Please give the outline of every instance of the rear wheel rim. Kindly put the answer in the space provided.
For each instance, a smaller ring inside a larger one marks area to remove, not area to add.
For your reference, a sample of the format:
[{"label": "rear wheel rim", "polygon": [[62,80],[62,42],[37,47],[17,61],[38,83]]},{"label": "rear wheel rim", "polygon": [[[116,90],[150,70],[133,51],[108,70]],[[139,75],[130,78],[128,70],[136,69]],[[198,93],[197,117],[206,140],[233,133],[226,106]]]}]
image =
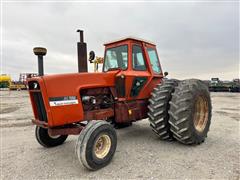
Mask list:
[{"label": "rear wheel rim", "polygon": [[208,121],[209,112],[208,111],[208,101],[202,96],[198,96],[196,102],[195,106],[194,121],[194,125],[195,129],[199,132],[203,132],[205,128]]},{"label": "rear wheel rim", "polygon": [[104,159],[102,158],[106,157],[110,150],[111,146],[111,139],[108,135],[104,134],[105,135],[100,135],[96,141],[94,145],[94,152],[96,157],[100,159]]}]

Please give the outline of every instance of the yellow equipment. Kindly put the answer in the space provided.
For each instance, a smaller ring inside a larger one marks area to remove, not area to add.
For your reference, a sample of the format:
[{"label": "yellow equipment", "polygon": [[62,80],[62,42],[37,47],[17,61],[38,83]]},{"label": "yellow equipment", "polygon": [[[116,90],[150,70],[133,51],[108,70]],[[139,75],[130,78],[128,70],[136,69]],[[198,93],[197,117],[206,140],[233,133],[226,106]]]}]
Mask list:
[{"label": "yellow equipment", "polygon": [[10,87],[9,85],[9,90],[26,90],[27,88],[28,87],[24,84],[20,82],[11,82]]},{"label": "yellow equipment", "polygon": [[10,86],[11,82],[11,77],[9,75],[3,74],[1,75],[0,76],[0,88],[8,88]]},{"label": "yellow equipment", "polygon": [[4,74],[0,75],[0,88],[9,88],[9,90],[26,90],[27,88],[26,84],[22,83],[24,82],[16,81],[12,81],[11,76],[9,75]]},{"label": "yellow equipment", "polygon": [[98,72],[98,64],[103,64],[103,59],[104,61],[103,57],[95,57],[97,58],[93,61],[94,65],[94,72]]}]

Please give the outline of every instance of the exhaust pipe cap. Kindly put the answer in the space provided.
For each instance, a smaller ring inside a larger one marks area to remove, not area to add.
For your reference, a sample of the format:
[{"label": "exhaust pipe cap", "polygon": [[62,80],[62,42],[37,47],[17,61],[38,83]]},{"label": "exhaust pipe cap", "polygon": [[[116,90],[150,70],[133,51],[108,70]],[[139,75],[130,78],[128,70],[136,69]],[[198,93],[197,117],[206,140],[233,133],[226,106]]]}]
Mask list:
[{"label": "exhaust pipe cap", "polygon": [[35,55],[40,56],[45,56],[47,53],[47,49],[42,47],[36,47],[32,49],[34,50],[33,51]]}]

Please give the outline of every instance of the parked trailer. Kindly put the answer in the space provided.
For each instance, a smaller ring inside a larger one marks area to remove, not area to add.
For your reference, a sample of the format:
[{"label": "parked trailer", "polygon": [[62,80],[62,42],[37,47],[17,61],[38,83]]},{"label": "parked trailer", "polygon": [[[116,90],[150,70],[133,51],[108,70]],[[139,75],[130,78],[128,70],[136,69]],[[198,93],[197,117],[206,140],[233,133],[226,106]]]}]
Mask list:
[{"label": "parked trailer", "polygon": [[212,78],[210,82],[209,83],[209,90],[213,92],[240,92],[240,84],[239,79],[234,79],[231,81],[222,81],[218,79],[220,78]]}]

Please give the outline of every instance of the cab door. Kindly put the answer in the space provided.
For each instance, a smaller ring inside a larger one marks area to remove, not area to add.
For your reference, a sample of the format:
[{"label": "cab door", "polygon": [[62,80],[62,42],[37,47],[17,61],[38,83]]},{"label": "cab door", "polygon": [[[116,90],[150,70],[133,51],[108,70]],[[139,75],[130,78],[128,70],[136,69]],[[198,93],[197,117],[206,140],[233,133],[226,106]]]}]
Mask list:
[{"label": "cab door", "polygon": [[[143,99],[148,99],[153,88],[161,81],[162,75],[160,71],[160,63],[158,62],[159,71],[155,73],[155,65],[156,65],[155,61],[151,61],[150,58],[154,60],[152,55],[155,46],[149,47],[146,43],[142,42],[133,41],[128,44],[128,54],[123,57],[127,57],[126,61],[127,63],[127,67],[125,70],[123,69],[117,73],[116,78],[116,86],[117,96],[120,101],[130,100]],[[158,60],[155,56],[155,60],[159,61]],[[149,48],[154,48],[150,50]],[[125,59],[121,58],[123,62],[123,60]]]},{"label": "cab door", "polygon": [[[124,96],[124,99],[127,100],[139,99],[139,96],[144,86],[146,86],[148,81],[150,80],[151,75],[148,68],[144,51],[143,43],[134,41],[133,41],[129,43],[128,60],[128,70],[126,71],[122,71],[118,74],[119,80],[122,76],[121,81],[125,80],[123,81],[125,86],[121,88],[123,89],[121,90],[125,92]],[[120,84],[120,80],[119,83],[117,84]]]},{"label": "cab door", "polygon": [[129,53],[129,70],[126,74],[126,86],[125,88],[127,93],[126,94],[127,100],[140,99],[148,99],[154,87],[158,84],[159,84],[163,76],[162,75],[160,64],[157,54],[156,48],[154,45],[152,46],[143,42],[133,42],[132,44],[131,42],[131,47]]},{"label": "cab door", "polygon": [[150,76],[151,76],[148,70],[147,65],[146,56],[145,58],[143,43],[139,44],[135,43],[133,43],[131,49],[131,66],[130,66],[132,71],[131,82],[131,86],[129,94],[129,98],[137,98],[145,85],[146,85],[149,80]]}]

